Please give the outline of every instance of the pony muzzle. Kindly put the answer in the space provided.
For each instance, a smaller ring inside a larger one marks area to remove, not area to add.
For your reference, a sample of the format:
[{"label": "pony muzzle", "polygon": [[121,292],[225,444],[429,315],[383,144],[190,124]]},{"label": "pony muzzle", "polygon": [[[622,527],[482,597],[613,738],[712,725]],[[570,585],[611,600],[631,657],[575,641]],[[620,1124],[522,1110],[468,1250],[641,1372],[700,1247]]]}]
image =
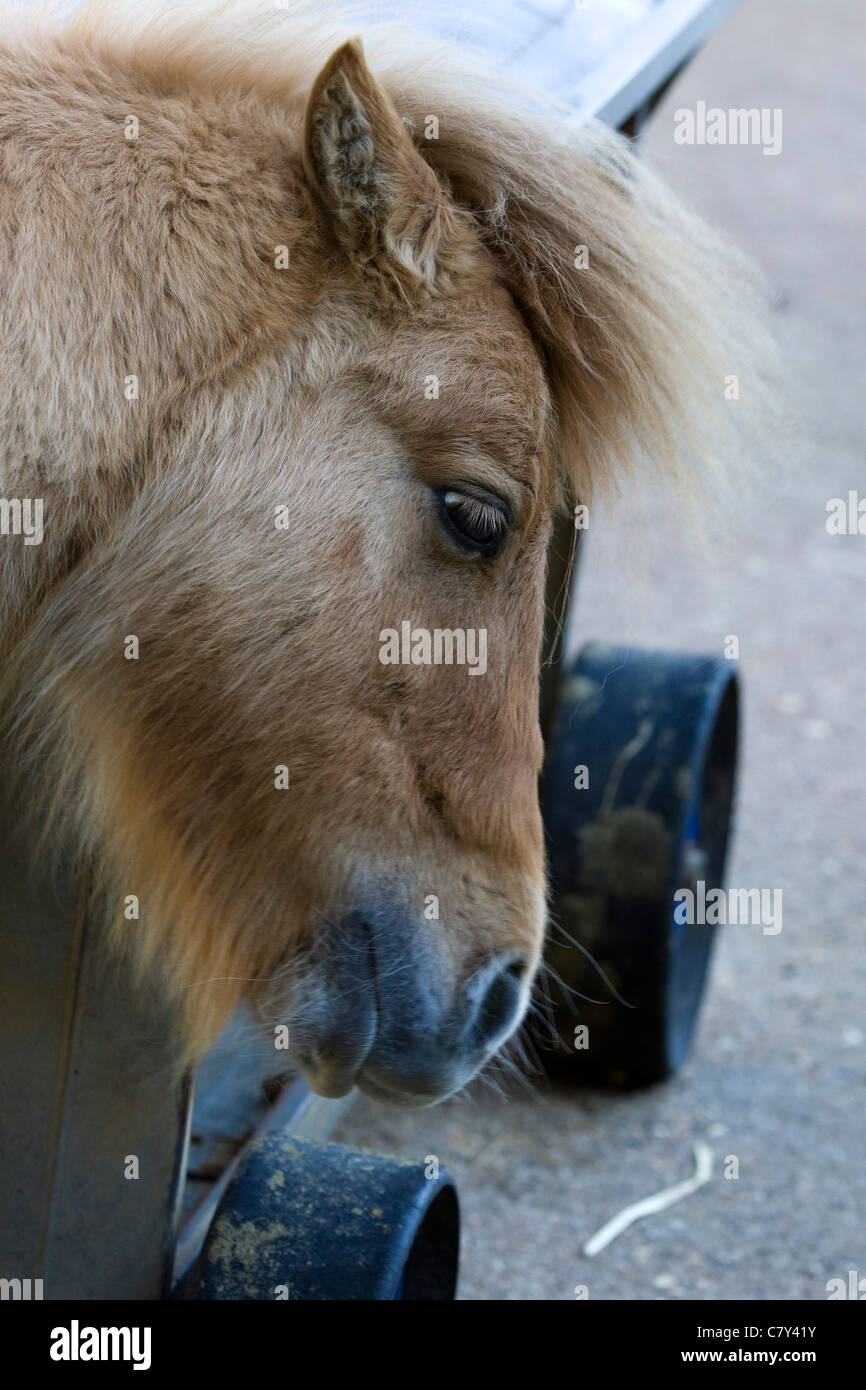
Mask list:
[{"label": "pony muzzle", "polygon": [[340,1097],[356,1086],[366,1094],[389,1105],[408,1108],[434,1104],[463,1087],[498,1050],[523,1017],[529,996],[530,953],[520,947],[494,951],[468,972],[458,972],[426,922],[425,929],[396,911],[380,908],[372,912],[352,911],[319,938],[305,986],[306,997],[317,999],[315,1014],[299,1020],[293,1052],[302,1072],[313,1089],[325,1096]]}]

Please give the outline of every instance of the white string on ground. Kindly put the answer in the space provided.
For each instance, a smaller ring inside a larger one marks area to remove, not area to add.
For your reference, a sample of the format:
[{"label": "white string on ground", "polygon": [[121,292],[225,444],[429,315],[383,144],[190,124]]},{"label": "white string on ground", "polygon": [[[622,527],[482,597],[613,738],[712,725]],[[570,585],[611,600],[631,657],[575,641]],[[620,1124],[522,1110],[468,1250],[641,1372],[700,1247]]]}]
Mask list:
[{"label": "white string on ground", "polygon": [[583,1247],[583,1254],[592,1257],[599,1253],[633,1223],[647,1216],[659,1213],[697,1190],[709,1181],[712,1174],[713,1154],[708,1145],[699,1141],[694,1147],[695,1171],[693,1177],[671,1186],[625,1207],[590,1238]]}]

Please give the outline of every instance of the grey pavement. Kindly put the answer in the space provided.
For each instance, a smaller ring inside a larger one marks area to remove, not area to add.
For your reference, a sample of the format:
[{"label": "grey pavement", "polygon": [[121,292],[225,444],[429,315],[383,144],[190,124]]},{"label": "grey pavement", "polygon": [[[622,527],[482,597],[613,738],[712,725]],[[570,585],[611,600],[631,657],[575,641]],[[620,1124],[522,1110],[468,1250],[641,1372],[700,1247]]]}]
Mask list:
[{"label": "grey pavement", "polygon": [[[461,1298],[568,1300],[585,1284],[592,1299],[824,1299],[828,1279],[866,1273],[866,1009],[866,817],[863,691],[866,674],[866,535],[828,536],[826,501],[866,488],[864,456],[864,121],[861,75],[866,67],[866,26],[857,0],[745,0],[686,71],[653,118],[646,153],[701,212],[758,258],[776,291],[777,326],[792,378],[793,447],[763,487],[740,499],[703,549],[690,542],[688,518],[647,487],[593,514],[578,596],[575,636],[719,653],[727,635],[738,636],[745,691],[743,766],[731,883],[783,889],[783,930],[773,937],[749,926],[722,928],[700,1030],[690,1060],[677,1080],[635,1096],[515,1090],[504,1097],[483,1085],[434,1110],[399,1114],[358,1099],[335,1136],[340,1140],[418,1158],[434,1153],[457,1177],[465,1214]],[[703,99],[710,105],[782,108],[783,152],[767,157],[759,147],[677,146],[672,139],[674,109]],[[580,1254],[585,1239],[626,1204],[688,1176],[696,1139],[707,1141],[716,1155],[713,1180],[685,1201],[630,1228],[593,1260]],[[724,1177],[726,1157],[738,1158],[739,1178]]]}]

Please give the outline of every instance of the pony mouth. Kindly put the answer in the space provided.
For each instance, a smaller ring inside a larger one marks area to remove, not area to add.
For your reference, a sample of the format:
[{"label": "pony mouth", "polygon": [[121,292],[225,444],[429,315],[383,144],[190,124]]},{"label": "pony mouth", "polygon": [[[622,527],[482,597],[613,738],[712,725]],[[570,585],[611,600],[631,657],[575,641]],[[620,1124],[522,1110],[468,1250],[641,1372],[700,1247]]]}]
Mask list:
[{"label": "pony mouth", "polygon": [[450,1058],[424,1075],[425,1068],[417,1075],[395,1073],[377,1047],[380,1042],[375,1011],[371,1011],[363,1021],[357,1020],[349,1033],[337,1039],[334,1034],[298,1048],[294,1057],[304,1079],[317,1094],[327,1099],[342,1099],[356,1088],[371,1099],[391,1108],[406,1109],[426,1108],[448,1098],[475,1072],[475,1067],[459,1066],[459,1058]]},{"label": "pony mouth", "polygon": [[367,1097],[389,1108],[402,1109],[422,1109],[434,1106],[449,1098],[475,1077],[497,1049],[493,1048],[472,1056],[448,1052],[438,1057],[412,1057],[407,1067],[405,1058],[397,1060],[391,1047],[385,1046],[376,1025],[379,1019],[371,1016],[367,1020],[368,1029],[356,1026],[350,1036],[336,1040],[333,1033],[325,1040],[299,1047],[294,1055],[303,1078],[316,1093],[326,1099],[342,1099],[356,1088]]},{"label": "pony mouth", "polygon": [[405,1109],[421,1109],[431,1107],[448,1098],[465,1083],[453,1077],[443,1078],[441,1085],[416,1089],[405,1083],[393,1084],[385,1081],[374,1067],[365,1067],[370,1053],[356,1066],[337,1059],[322,1057],[309,1061],[297,1058],[304,1078],[316,1093],[327,1099],[342,1099],[356,1088],[369,1098],[390,1108]]}]

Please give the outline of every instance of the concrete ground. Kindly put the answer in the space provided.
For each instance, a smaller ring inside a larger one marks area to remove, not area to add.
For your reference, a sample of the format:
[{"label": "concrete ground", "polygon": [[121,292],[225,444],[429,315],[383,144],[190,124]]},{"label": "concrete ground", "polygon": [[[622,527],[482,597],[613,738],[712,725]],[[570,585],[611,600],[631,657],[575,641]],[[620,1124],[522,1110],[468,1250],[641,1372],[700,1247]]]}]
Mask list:
[{"label": "concrete ground", "polygon": [[[794,444],[780,474],[738,506],[725,534],[702,555],[686,543],[687,521],[648,495],[630,495],[592,520],[578,599],[578,635],[719,653],[727,634],[738,635],[745,690],[745,726],[740,803],[730,883],[783,888],[783,930],[773,937],[746,925],[721,931],[703,1018],[690,1061],[678,1079],[642,1094],[518,1092],[504,1100],[484,1087],[431,1111],[400,1114],[359,1099],[336,1135],[340,1140],[418,1158],[435,1153],[459,1180],[464,1216],[461,1298],[567,1300],[584,1284],[592,1299],[824,1299],[828,1279],[866,1273],[865,1079],[866,751],[862,694],[866,669],[866,536],[828,536],[826,501],[866,487],[864,456],[864,238],[862,73],[866,62],[866,30],[857,0],[745,0],[682,76],[652,122],[646,149],[690,202],[758,258],[776,289],[778,328],[793,379]],[[676,146],[672,111],[701,99],[709,105],[782,108],[784,148],[773,158],[756,147]],[[689,1175],[698,1138],[716,1154],[713,1180],[681,1203],[632,1227],[593,1260],[580,1254],[585,1239],[626,1204]],[[728,1155],[739,1159],[739,1178],[722,1176]]]}]

